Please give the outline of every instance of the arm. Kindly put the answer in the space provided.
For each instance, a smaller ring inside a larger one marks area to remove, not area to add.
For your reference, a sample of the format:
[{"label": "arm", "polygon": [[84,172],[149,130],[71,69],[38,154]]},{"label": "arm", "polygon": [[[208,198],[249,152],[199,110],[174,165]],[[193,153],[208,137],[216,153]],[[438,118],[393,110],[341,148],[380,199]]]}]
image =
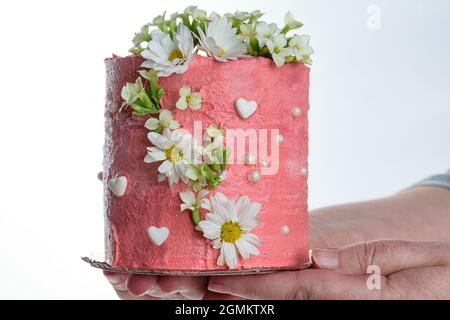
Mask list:
[{"label": "arm", "polygon": [[[332,249],[312,251],[316,269],[251,276],[238,277],[211,277],[208,289],[219,293],[235,295],[244,298],[277,299],[326,299],[351,298],[355,299],[374,298],[449,298],[450,286],[449,280],[450,234],[450,190],[433,187],[420,187],[410,189],[388,198],[321,209],[312,212],[310,220],[310,248],[343,248],[339,250]],[[369,291],[366,284],[367,276],[365,267],[375,263],[381,267],[383,286],[382,291]],[[388,241],[370,242],[374,239],[433,240],[437,242],[417,241]]]},{"label": "arm", "polygon": [[[450,190],[431,187],[420,187],[410,189],[388,198],[365,202],[330,207],[312,211],[310,219],[310,248],[335,248],[358,242],[376,239],[435,240],[450,241],[450,198]],[[174,298],[174,294],[181,291],[183,295],[189,298],[201,298],[206,292],[207,278],[131,276],[105,273],[121,298],[128,299],[159,297]],[[220,298],[232,298],[229,296],[220,296]],[[208,292],[208,297],[212,296]]]},{"label": "arm", "polygon": [[358,242],[381,239],[427,240],[450,241],[450,193],[450,189],[423,186],[406,190],[393,196],[383,199],[337,206],[320,209],[311,212],[310,223],[311,247],[337,247]]}]

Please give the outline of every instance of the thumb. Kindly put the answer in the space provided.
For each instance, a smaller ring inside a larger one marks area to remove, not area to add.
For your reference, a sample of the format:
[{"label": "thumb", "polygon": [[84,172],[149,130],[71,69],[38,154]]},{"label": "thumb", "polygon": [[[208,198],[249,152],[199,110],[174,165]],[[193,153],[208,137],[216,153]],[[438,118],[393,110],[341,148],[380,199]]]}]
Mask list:
[{"label": "thumb", "polygon": [[358,275],[370,273],[367,269],[372,266],[378,266],[383,276],[387,276],[393,273],[406,269],[427,266],[441,266],[450,264],[450,243],[440,242],[422,241],[379,240],[381,241],[371,241],[352,245],[338,249],[315,249],[312,253],[312,260],[316,268],[334,270],[341,273],[351,275]]}]

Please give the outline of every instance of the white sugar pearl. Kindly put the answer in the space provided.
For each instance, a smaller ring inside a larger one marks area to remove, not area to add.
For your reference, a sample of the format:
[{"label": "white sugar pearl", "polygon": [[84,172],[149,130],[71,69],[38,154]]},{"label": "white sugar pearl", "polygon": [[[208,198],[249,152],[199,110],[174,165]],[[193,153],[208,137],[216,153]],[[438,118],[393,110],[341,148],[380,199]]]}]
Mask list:
[{"label": "white sugar pearl", "polygon": [[301,114],[301,109],[298,107],[293,107],[291,111],[291,112],[294,118],[295,117],[299,117]]},{"label": "white sugar pearl", "polygon": [[106,104],[106,109],[111,112],[116,112],[118,109],[117,105],[113,102],[112,101],[108,101]]},{"label": "white sugar pearl", "polygon": [[279,144],[280,142],[280,144],[284,142],[284,138],[281,134],[277,136],[277,140]]},{"label": "white sugar pearl", "polygon": [[256,161],[255,156],[251,154],[247,154],[246,156],[245,154],[245,164],[247,165],[251,165],[256,163]]},{"label": "white sugar pearl", "polygon": [[108,136],[111,136],[113,131],[113,129],[112,125],[108,125],[107,127],[106,125],[105,131]]},{"label": "white sugar pearl", "polygon": [[97,178],[101,181],[103,181],[103,172],[99,172],[97,176]]},{"label": "white sugar pearl", "polygon": [[260,172],[256,171],[254,171],[250,174],[249,179],[250,181],[254,183],[256,183],[260,181],[261,177],[261,176]]},{"label": "white sugar pearl", "polygon": [[288,234],[289,232],[289,227],[287,225],[283,225],[280,229],[281,233],[284,234]]},{"label": "white sugar pearl", "polygon": [[306,167],[302,167],[301,170],[301,174],[302,176],[306,176],[308,173],[308,169]]}]

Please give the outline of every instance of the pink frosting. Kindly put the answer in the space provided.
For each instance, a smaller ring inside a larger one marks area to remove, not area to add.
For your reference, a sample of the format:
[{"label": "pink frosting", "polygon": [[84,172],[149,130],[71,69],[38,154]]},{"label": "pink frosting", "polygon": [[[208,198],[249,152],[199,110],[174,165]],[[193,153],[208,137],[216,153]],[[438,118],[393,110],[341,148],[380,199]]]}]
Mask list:
[{"label": "pink frosting", "polygon": [[[250,128],[279,129],[284,141],[280,146],[280,164],[278,174],[270,176],[262,176],[258,183],[251,183],[247,177],[256,167],[242,164],[229,165],[227,177],[216,190],[231,198],[247,195],[254,202],[260,203],[262,208],[259,214],[260,224],[253,232],[262,242],[259,255],[246,260],[241,259],[236,269],[298,269],[309,262],[307,210],[307,177],[305,173],[308,155],[308,110],[309,68],[302,64],[289,64],[277,69],[271,60],[264,58],[250,58],[224,63],[217,62],[210,58],[197,56],[185,73],[160,79],[160,85],[166,90],[162,103],[163,107],[171,110],[175,119],[191,132],[193,120],[202,120],[205,127],[212,123],[217,124],[223,123],[226,128]],[[219,250],[212,249],[209,241],[198,231],[194,230],[189,212],[180,212],[179,192],[186,188],[183,182],[169,189],[167,182],[157,183],[157,169],[160,163],[146,164],[143,160],[146,154],[146,147],[152,146],[147,137],[148,130],[143,126],[147,117],[133,116],[129,110],[114,113],[106,119],[107,125],[112,125],[112,136],[106,136],[104,151],[106,258],[113,267],[133,270],[194,271],[211,271],[228,269],[216,265]],[[141,56],[124,57],[105,60],[107,73],[107,100],[121,106],[120,92],[123,84],[136,81],[142,60]],[[194,92],[200,92],[204,100],[201,110],[193,111],[189,109],[182,111],[175,108],[181,86],[190,86]],[[234,103],[239,98],[256,101],[258,105],[256,113],[247,120],[240,119],[235,110]],[[158,248],[150,242],[147,232],[148,226],[167,227],[170,231],[169,238]],[[126,193],[121,197],[114,196],[105,183],[116,175],[126,177],[128,181]],[[295,107],[301,108],[302,114],[295,118],[291,111]],[[281,231],[284,225],[290,229],[287,234]]]}]

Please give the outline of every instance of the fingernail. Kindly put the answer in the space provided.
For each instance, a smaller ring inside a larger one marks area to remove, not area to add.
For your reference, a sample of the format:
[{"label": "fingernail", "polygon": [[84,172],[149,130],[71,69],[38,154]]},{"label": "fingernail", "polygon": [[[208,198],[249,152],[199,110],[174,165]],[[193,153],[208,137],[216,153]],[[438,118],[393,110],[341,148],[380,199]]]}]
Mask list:
[{"label": "fingernail", "polygon": [[152,280],[138,275],[130,275],[127,280],[126,282],[126,286],[130,295],[137,297],[139,297],[143,296],[149,292],[149,291],[154,290],[156,286],[157,287],[156,283],[152,283],[153,281],[149,282],[146,280]]},{"label": "fingernail", "polygon": [[211,291],[215,292],[220,293],[226,294],[230,292],[229,291],[223,284],[214,282],[210,282],[208,286],[208,290]]},{"label": "fingernail", "polygon": [[122,275],[117,273],[106,273],[104,274],[106,278],[112,285],[116,285],[122,282]]},{"label": "fingernail", "polygon": [[318,268],[323,269],[334,270],[338,268],[339,266],[339,254],[337,250],[333,249],[314,249],[312,253],[312,258],[313,262]]}]

